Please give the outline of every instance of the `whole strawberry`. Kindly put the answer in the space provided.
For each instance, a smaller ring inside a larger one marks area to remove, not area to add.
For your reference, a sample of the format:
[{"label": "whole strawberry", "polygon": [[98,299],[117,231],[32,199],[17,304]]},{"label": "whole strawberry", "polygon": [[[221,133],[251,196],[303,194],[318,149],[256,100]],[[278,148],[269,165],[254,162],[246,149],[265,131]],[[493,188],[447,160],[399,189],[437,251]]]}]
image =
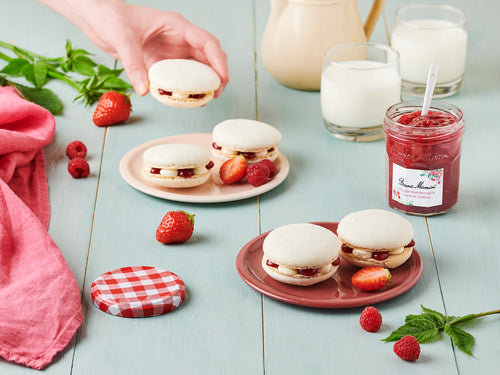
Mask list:
[{"label": "whole strawberry", "polygon": [[418,340],[414,337],[409,335],[402,338],[394,344],[393,349],[396,355],[404,360],[409,361],[414,361],[418,359],[420,355],[420,346]]},{"label": "whole strawberry", "polygon": [[126,120],[129,118],[131,111],[131,106],[130,99],[128,96],[115,91],[109,91],[102,95],[93,114],[93,121],[96,126],[103,126],[112,125]]},{"label": "whole strawberry", "polygon": [[169,211],[163,218],[156,232],[156,239],[160,242],[165,244],[170,243],[187,241],[192,235],[194,227],[194,215],[180,210],[178,211]]}]

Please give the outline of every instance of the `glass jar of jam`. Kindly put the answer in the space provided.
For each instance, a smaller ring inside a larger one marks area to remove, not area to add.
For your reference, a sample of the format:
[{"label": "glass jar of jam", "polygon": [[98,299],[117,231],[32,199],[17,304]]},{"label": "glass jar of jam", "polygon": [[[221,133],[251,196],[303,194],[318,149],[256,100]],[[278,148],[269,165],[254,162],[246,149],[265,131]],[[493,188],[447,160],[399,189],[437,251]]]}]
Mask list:
[{"label": "glass jar of jam", "polygon": [[442,102],[432,102],[428,115],[421,117],[422,101],[414,100],[395,104],[387,110],[384,122],[384,130],[386,134],[386,189],[389,206],[405,213],[426,216],[439,214],[447,212],[457,201],[459,181],[459,171],[462,135],[464,131],[463,113],[455,106]]}]

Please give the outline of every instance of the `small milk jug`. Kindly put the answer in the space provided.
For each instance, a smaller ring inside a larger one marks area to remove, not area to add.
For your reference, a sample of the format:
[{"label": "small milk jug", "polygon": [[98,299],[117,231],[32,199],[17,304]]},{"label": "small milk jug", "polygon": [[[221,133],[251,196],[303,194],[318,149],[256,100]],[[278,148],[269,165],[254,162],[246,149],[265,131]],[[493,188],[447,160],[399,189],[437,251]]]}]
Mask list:
[{"label": "small milk jug", "polygon": [[374,0],[371,10],[364,25],[362,23],[356,0],[271,0],[271,12],[264,33],[261,47],[262,61],[267,71],[280,83],[290,88],[315,91],[320,89],[321,75],[324,53],[328,48],[339,44],[351,42],[367,42],[384,7],[385,0]]}]

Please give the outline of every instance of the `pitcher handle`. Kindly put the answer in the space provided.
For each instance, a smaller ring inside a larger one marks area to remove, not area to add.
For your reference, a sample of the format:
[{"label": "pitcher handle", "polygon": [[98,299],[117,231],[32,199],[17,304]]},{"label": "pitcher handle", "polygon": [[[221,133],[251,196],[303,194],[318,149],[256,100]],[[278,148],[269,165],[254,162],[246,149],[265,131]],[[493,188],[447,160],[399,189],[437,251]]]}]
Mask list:
[{"label": "pitcher handle", "polygon": [[366,37],[367,41],[369,40],[377,22],[383,10],[385,4],[385,0],[374,0],[374,2],[367,18],[364,25],[364,30]]}]

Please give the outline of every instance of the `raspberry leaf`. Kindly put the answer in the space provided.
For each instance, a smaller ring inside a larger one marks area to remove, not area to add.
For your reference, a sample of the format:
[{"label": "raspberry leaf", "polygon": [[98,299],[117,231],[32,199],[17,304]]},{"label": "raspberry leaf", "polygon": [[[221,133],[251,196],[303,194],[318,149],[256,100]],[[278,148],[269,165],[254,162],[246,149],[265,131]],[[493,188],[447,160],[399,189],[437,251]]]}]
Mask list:
[{"label": "raspberry leaf", "polygon": [[409,335],[413,336],[421,343],[430,341],[438,335],[441,327],[436,324],[435,320],[430,318],[424,314],[419,315],[411,315],[407,316],[405,324],[399,328],[395,330],[386,338],[381,341],[396,341],[404,337]]},{"label": "raspberry leaf", "polygon": [[472,335],[457,326],[459,324],[481,317],[494,314],[500,314],[500,310],[494,310],[482,313],[466,315],[462,317],[450,316],[446,316],[436,311],[421,306],[423,313],[419,315],[408,315],[405,319],[405,324],[392,332],[389,336],[381,341],[396,341],[407,335],[414,336],[420,343],[427,342],[433,339],[442,331],[450,337],[457,348],[467,354],[472,356],[472,347],[475,341]]},{"label": "raspberry leaf", "polygon": [[471,356],[472,356],[472,347],[475,341],[472,335],[460,328],[454,325],[446,324],[444,328],[444,332],[452,339],[455,346],[462,351]]}]

